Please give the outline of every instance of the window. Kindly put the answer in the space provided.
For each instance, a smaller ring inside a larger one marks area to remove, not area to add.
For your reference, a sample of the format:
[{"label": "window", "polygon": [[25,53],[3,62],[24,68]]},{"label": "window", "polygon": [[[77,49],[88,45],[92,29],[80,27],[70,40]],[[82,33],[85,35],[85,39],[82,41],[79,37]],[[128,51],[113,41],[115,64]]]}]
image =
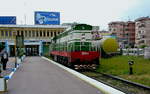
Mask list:
[{"label": "window", "polygon": [[143,40],[141,40],[140,43],[145,43],[145,41]]},{"label": "window", "polygon": [[19,30],[17,30],[17,35],[19,35]]},{"label": "window", "polygon": [[25,37],[27,37],[27,31],[25,31]]},{"label": "window", "polygon": [[22,30],[21,32],[21,36],[23,36],[24,35]]},{"label": "window", "polygon": [[139,34],[141,34],[141,31],[138,31]]},{"label": "window", "polygon": [[31,31],[29,31],[29,37],[31,37]]},{"label": "window", "polygon": [[9,36],[12,36],[12,31],[9,31]]},{"label": "window", "polygon": [[43,37],[47,36],[46,35],[44,30],[43,33]]},{"label": "window", "polygon": [[40,37],[42,37],[42,31],[40,31]]},{"label": "window", "polygon": [[1,34],[1,36],[4,36],[4,31],[2,29]]},{"label": "window", "polygon": [[82,36],[85,36],[85,33],[82,33]]},{"label": "window", "polygon": [[129,31],[129,29],[127,28],[125,28],[125,31]]},{"label": "window", "polygon": [[111,28],[108,30],[111,31]]},{"label": "window", "polygon": [[38,31],[36,31],[36,36],[39,37]]},{"label": "window", "polygon": [[49,31],[47,31],[47,37],[49,37]]},{"label": "window", "polygon": [[5,31],[5,36],[9,37],[8,36],[8,31]]},{"label": "window", "polygon": [[54,36],[56,36],[56,32],[54,32]]},{"label": "window", "polygon": [[53,37],[53,31],[51,31],[51,37]]},{"label": "window", "polygon": [[32,31],[32,37],[35,37],[35,31]]}]

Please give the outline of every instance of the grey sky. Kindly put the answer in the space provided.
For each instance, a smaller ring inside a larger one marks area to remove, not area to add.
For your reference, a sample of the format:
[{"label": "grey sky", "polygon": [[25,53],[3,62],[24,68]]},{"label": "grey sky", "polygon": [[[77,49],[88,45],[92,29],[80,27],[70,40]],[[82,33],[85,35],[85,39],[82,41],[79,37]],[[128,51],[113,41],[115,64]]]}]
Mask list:
[{"label": "grey sky", "polygon": [[101,29],[106,28],[107,28],[107,24],[112,21],[128,20],[129,19],[133,20],[141,16],[149,16],[150,14],[149,12],[148,14],[148,2],[150,5],[150,0],[2,0],[0,4],[0,16],[17,16],[17,24],[25,24],[25,16],[26,18],[26,24],[34,24],[34,11],[56,11],[61,13],[61,23],[72,22],[78,22],[85,23],[93,25],[97,25],[100,26]]}]

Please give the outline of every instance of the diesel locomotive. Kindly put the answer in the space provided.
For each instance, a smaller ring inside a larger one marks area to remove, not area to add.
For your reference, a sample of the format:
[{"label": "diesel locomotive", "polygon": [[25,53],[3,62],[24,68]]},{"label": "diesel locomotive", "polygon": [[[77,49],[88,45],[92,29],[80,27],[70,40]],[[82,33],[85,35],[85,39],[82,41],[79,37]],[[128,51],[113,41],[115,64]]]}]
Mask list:
[{"label": "diesel locomotive", "polygon": [[[76,70],[81,69],[96,69],[99,64],[100,64],[99,61],[101,55],[101,51],[107,52],[106,50],[109,50],[108,47],[107,47],[106,48],[104,44],[108,44],[106,45],[109,46],[108,43],[104,43],[107,41],[104,42],[99,41],[93,40],[92,36],[93,26],[85,24],[76,24],[67,29],[62,33],[56,36],[51,39],[50,50],[50,54],[53,60],[58,62],[69,67],[76,69]],[[102,43],[104,47],[101,47],[100,46],[100,42]],[[111,51],[107,51],[109,52]]]}]

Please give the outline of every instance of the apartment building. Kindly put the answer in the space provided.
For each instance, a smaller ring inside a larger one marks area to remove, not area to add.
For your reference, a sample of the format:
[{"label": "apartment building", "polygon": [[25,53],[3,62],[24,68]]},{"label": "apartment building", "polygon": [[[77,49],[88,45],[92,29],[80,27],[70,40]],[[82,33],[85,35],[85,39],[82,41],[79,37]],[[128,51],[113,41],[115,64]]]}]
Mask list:
[{"label": "apartment building", "polygon": [[135,39],[135,43],[137,47],[139,47],[143,45],[148,46],[150,46],[150,18],[148,17],[142,17],[135,20],[135,22],[136,26],[135,24],[135,37],[136,35]]},{"label": "apartment building", "polygon": [[116,22],[111,22],[107,25],[109,25],[109,31],[112,32],[112,35],[116,36],[117,39],[119,43],[119,46],[123,48],[128,47],[134,47],[135,41],[135,22],[129,21],[125,22],[121,21],[114,21]]}]

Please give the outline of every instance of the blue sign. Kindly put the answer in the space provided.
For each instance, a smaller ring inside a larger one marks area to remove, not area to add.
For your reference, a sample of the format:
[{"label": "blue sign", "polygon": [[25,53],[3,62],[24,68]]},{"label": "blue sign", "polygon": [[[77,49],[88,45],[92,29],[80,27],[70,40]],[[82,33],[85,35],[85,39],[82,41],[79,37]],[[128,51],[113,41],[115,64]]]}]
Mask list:
[{"label": "blue sign", "polygon": [[35,24],[42,25],[60,25],[60,12],[35,12]]},{"label": "blue sign", "polygon": [[8,25],[6,24],[10,25],[8,24],[15,25],[16,23],[16,16],[0,16],[0,24],[3,24]]}]

